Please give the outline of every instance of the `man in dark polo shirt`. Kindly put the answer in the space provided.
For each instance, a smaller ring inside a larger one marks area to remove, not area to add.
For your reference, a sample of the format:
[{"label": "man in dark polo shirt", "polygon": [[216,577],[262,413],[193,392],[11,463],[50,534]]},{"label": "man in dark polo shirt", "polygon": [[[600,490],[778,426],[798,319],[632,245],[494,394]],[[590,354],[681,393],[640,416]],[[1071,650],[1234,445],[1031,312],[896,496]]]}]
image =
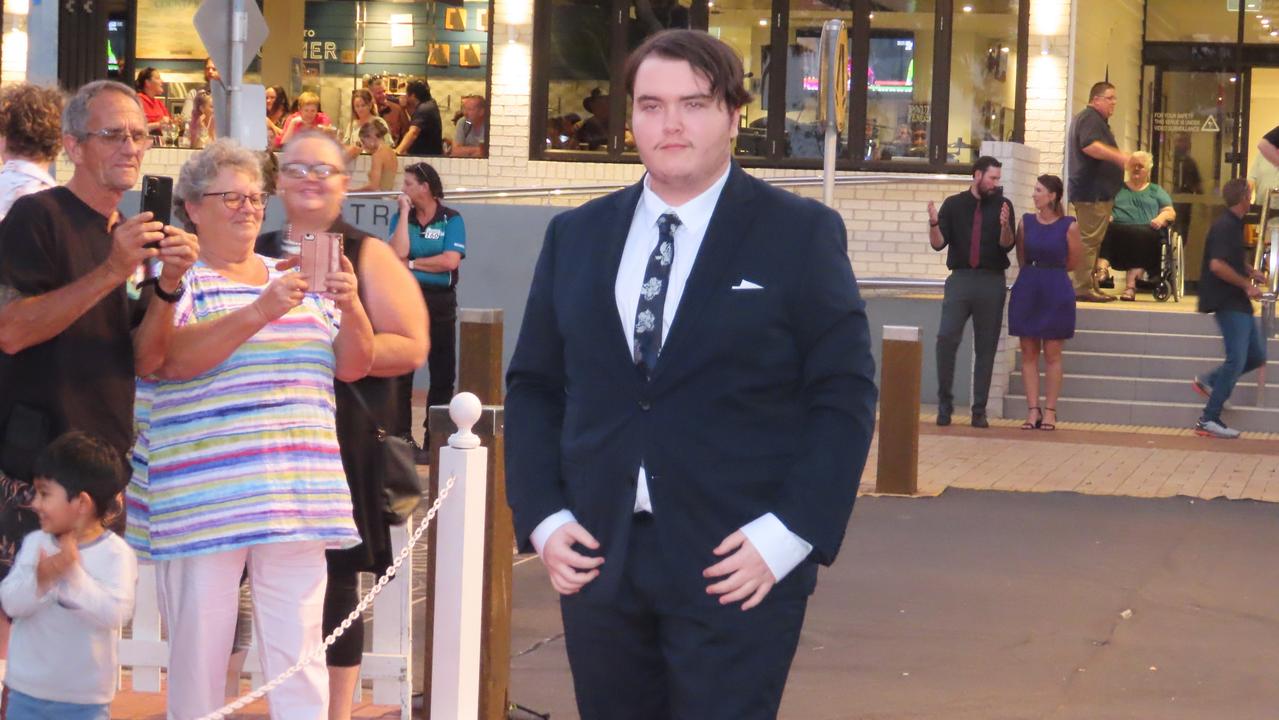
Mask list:
[{"label": "man in dark polo shirt", "polygon": [[1015,244],[1012,226],[1013,206],[1001,193],[1001,162],[992,157],[982,155],[973,165],[973,183],[968,190],[946,198],[939,211],[933,202],[928,203],[930,245],[936,252],[948,247],[947,266],[952,272],[946,281],[936,350],[938,377],[938,426],[950,425],[953,408],[953,384],[956,355],[968,318],[972,318],[975,354],[971,425],[980,428],[987,428],[986,405],[1002,323],[1006,289],[1004,272],[1009,266],[1008,254]]},{"label": "man in dark polo shirt", "polygon": [[[136,92],[128,86],[110,80],[85,84],[66,105],[62,117],[63,147],[76,169],[67,184],[18,199],[0,226],[0,575],[8,571],[10,542],[38,526],[30,507],[32,462],[45,446],[64,431],[81,430],[102,439],[118,453],[123,471],[133,440],[134,378],[155,372],[164,363],[173,329],[173,305],[183,293],[182,277],[199,255],[196,237],[151,219],[150,212],[125,219],[117,209],[123,194],[137,183],[143,155],[152,142]],[[146,281],[141,266],[152,259],[160,261],[156,280]]]},{"label": "man in dark polo shirt", "polygon": [[1115,197],[1122,186],[1128,155],[1117,149],[1117,142],[1107,122],[1116,109],[1117,99],[1115,87],[1107,82],[1097,82],[1090,89],[1088,105],[1072,120],[1069,130],[1066,152],[1069,163],[1069,182],[1068,193],[1079,228],[1084,251],[1082,260],[1071,273],[1077,301],[1094,302],[1111,302],[1115,297],[1101,293],[1097,285],[1095,270],[1099,250],[1109,225]]},{"label": "man in dark polo shirt", "polygon": [[405,106],[411,117],[410,125],[396,149],[398,155],[435,156],[443,155],[442,121],[438,105],[431,96],[429,85],[421,81],[413,81],[408,84],[404,98]]},{"label": "man in dark polo shirt", "polygon": [[1240,376],[1264,365],[1266,361],[1266,346],[1253,315],[1252,300],[1260,297],[1263,291],[1252,282],[1265,282],[1264,274],[1246,265],[1244,243],[1244,216],[1250,208],[1249,188],[1246,179],[1238,178],[1228,181],[1221,189],[1227,208],[1212,225],[1206,238],[1199,287],[1198,312],[1213,313],[1220,330],[1225,348],[1225,362],[1210,373],[1197,377],[1192,381],[1195,390],[1209,399],[1194,430],[1201,436],[1231,439],[1239,437],[1240,431],[1228,427],[1221,418],[1221,413]]}]

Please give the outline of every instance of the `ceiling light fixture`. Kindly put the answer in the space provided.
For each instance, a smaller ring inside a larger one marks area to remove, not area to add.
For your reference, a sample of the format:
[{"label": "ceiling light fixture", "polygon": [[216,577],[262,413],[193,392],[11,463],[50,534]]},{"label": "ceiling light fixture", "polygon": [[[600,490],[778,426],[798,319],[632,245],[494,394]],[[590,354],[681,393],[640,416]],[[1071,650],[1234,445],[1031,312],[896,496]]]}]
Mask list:
[{"label": "ceiling light fixture", "polygon": [[973,11],[973,6],[971,5],[964,5],[962,8],[963,12],[968,13],[974,12]]}]

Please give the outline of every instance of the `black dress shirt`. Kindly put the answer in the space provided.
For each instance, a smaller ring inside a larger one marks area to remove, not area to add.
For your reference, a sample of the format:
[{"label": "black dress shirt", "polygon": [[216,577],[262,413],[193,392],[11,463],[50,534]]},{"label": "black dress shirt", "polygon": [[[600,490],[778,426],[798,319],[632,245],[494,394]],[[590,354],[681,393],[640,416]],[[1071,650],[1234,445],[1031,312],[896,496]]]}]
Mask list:
[{"label": "black dress shirt", "polygon": [[[948,249],[947,258],[947,267],[952,270],[970,268],[970,253],[973,219],[979,202],[969,189],[945,199],[938,213],[938,226],[944,241],[943,247]],[[1003,271],[1010,266],[1008,254],[1015,245],[1003,247],[999,243],[1001,235],[1000,210],[1003,205],[1007,205],[1010,224],[1016,216],[1011,202],[1001,195],[990,195],[981,200],[982,221],[979,254],[979,269]]]}]

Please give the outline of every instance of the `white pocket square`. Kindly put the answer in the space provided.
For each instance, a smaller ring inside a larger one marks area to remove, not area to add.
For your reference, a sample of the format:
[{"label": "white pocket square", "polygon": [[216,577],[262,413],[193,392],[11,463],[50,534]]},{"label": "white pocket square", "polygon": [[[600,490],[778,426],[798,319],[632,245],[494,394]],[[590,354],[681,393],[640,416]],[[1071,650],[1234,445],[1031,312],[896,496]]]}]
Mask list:
[{"label": "white pocket square", "polygon": [[732,290],[759,290],[763,289],[763,286],[745,279],[741,279],[737,284],[731,287]]}]

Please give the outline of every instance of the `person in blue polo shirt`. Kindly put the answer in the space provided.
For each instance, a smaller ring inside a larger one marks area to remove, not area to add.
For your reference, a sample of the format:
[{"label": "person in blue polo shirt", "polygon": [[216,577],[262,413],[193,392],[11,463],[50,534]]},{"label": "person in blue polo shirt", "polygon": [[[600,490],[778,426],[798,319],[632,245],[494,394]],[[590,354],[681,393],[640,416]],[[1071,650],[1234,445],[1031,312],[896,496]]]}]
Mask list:
[{"label": "person in blue polo shirt", "polygon": [[[453,396],[456,374],[456,335],[457,303],[455,290],[460,262],[465,257],[466,233],[463,219],[458,212],[443,205],[444,192],[439,174],[430,164],[420,162],[405,166],[402,194],[398,197],[399,209],[390,219],[391,246],[412,271],[419,284],[428,308],[430,335],[430,347],[428,357],[429,386],[426,405],[447,405]],[[397,431],[413,442],[411,427],[413,372],[403,377]],[[429,447],[429,414],[424,426],[426,433],[421,448]],[[430,458],[425,451],[418,451],[418,464],[427,464]]]}]

